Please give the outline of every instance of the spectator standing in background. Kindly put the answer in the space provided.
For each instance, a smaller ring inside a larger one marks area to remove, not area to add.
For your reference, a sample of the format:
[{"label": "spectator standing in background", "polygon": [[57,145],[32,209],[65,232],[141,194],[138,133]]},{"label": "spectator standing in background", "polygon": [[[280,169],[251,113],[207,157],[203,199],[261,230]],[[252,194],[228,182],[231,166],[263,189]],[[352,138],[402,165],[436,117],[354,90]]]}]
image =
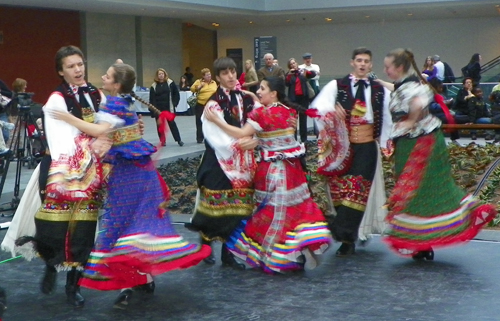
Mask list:
[{"label": "spectator standing in background", "polygon": [[191,86],[193,84],[193,80],[194,76],[191,72],[191,71],[190,67],[186,67],[185,70],[184,76],[185,76],[187,80],[189,85]]},{"label": "spectator standing in background", "polygon": [[[180,99],[179,91],[174,81],[168,77],[168,73],[163,68],[159,68],[156,73],[154,81],[150,88],[149,102],[161,111],[168,111],[175,114],[175,109],[179,103]],[[174,119],[173,121],[168,121],[168,125],[174,139],[180,147],[184,145],[181,139],[179,131]],[[165,135],[161,135],[158,115],[151,115],[156,119],[158,135],[161,139],[165,139]],[[166,141],[165,140],[161,141],[161,146],[166,146]]]},{"label": "spectator standing in background", "polygon": [[280,77],[285,80],[285,72],[280,66],[273,63],[274,57],[271,53],[268,53],[264,55],[265,66],[261,67],[258,71],[257,73],[258,77],[258,81],[260,82],[266,77],[274,76],[279,77]]},{"label": "spectator standing in background", "polygon": [[445,75],[445,67],[443,63],[442,61],[441,63],[440,56],[435,54],[433,58],[435,63],[434,66],[436,68],[437,72],[437,78],[442,82],[444,81]]},{"label": "spectator standing in background", "polygon": [[299,69],[304,69],[308,71],[312,71],[316,73],[314,77],[309,80],[309,82],[315,93],[316,94],[318,94],[320,89],[319,86],[320,73],[320,69],[319,65],[315,64],[312,63],[312,54],[310,53],[306,53],[302,56],[304,63],[300,65],[299,64]]},{"label": "spectator standing in background", "polygon": [[179,90],[182,91],[190,91],[190,85],[187,80],[186,76],[182,75],[179,82]]},{"label": "spectator standing in background", "polygon": [[195,107],[196,136],[197,142],[199,144],[203,143],[204,137],[202,129],[202,124],[201,117],[203,113],[205,105],[211,96],[216,92],[217,88],[217,84],[212,78],[211,72],[208,68],[204,68],[201,70],[202,78],[195,81],[193,85],[191,86],[191,90],[193,93],[197,93],[197,103]]},{"label": "spectator standing in background", "polygon": [[257,74],[255,70],[253,61],[251,60],[246,60],[245,63],[245,69],[246,69],[244,78],[245,80],[243,84],[242,85],[243,89],[248,90],[254,93],[257,91],[259,82]]},{"label": "spectator standing in background", "polygon": [[472,79],[472,83],[473,87],[474,87],[478,86],[480,82],[481,76],[480,74],[481,70],[480,62],[482,58],[480,54],[478,53],[474,53],[476,54],[473,54],[469,62],[466,66],[462,68],[462,72],[464,77],[468,77]]},{"label": "spectator standing in background", "polygon": [[[304,110],[308,109],[310,99],[307,87],[307,82],[311,79],[316,76],[315,71],[308,71],[308,70],[299,68],[295,59],[291,57],[288,62],[288,66],[289,70],[287,74],[285,83],[288,88],[288,92],[287,94],[288,98],[291,102],[299,104]],[[307,140],[307,117],[304,111],[298,111],[300,141],[304,144]]]}]

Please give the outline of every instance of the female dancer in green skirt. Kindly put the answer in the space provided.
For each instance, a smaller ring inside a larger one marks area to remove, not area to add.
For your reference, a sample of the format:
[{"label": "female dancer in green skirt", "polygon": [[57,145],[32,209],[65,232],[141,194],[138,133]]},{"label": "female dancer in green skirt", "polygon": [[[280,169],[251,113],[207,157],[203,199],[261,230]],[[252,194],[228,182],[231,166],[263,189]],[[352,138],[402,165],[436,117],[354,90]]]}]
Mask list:
[{"label": "female dancer in green skirt", "polygon": [[384,60],[384,69],[389,78],[395,81],[394,85],[388,85],[393,90],[389,107],[393,118],[394,125],[391,135],[394,146],[396,184],[388,201],[389,211],[387,218],[389,229],[384,241],[397,253],[417,259],[433,260],[434,256],[433,248],[465,242],[472,239],[484,225],[494,218],[497,212],[493,205],[483,203],[457,186],[451,174],[451,169],[444,137],[440,129],[441,121],[429,113],[427,107],[433,98],[433,91],[420,76],[411,51],[404,49],[397,49],[390,52]]}]

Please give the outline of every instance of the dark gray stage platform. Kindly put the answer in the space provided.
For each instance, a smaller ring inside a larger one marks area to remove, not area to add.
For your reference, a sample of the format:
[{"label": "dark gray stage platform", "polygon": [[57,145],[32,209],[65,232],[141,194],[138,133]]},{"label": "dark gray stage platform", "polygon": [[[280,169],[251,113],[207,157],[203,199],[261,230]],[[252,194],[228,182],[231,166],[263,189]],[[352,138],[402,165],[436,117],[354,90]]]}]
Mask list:
[{"label": "dark gray stage platform", "polygon": [[[214,266],[208,266],[203,263],[191,269],[164,274],[156,278],[156,293],[152,296],[136,294],[127,311],[112,309],[112,303],[118,292],[101,292],[83,289],[82,293],[87,298],[84,309],[74,309],[65,304],[64,275],[60,272],[56,294],[48,296],[39,293],[39,280],[44,267],[39,259],[29,263],[20,258],[0,265],[0,284],[8,291],[8,309],[4,316],[4,321],[72,320],[76,321],[125,320],[158,321],[194,320],[232,320],[236,321],[253,320],[277,321],[286,320],[365,320],[388,321],[398,320],[469,321],[500,321],[500,243],[475,241],[465,245],[436,251],[436,262],[418,262],[396,256],[376,237],[364,248],[359,248],[356,255],[350,258],[336,258],[334,254],[337,244],[327,252],[320,267],[310,272],[299,272],[287,275],[267,275],[259,271],[239,271],[221,267],[219,262]],[[196,242],[197,236],[178,225],[179,233]],[[0,253],[0,261],[9,258],[8,253]],[[0,233],[2,240],[5,233],[3,229]],[[215,249],[219,254],[220,244]]]}]

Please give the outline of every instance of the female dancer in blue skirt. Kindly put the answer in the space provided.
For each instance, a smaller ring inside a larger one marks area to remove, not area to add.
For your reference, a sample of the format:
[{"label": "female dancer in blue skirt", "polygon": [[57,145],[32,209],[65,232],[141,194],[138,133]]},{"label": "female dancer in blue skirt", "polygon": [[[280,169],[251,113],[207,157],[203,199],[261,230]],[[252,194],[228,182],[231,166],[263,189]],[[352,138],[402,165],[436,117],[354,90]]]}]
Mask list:
[{"label": "female dancer in blue skirt", "polygon": [[[153,276],[175,269],[192,267],[210,254],[210,248],[205,245],[191,244],[178,235],[171,224],[166,208],[166,202],[168,198],[168,188],[156,169],[150,155],[156,152],[156,148],[141,138],[139,131],[137,114],[130,108],[133,104],[132,96],[136,96],[132,92],[136,77],[135,71],[131,66],[124,64],[113,64],[103,76],[103,89],[110,92],[105,106],[101,106],[101,111],[117,116],[125,121],[125,126],[110,133],[113,138],[113,146],[105,157],[105,161],[113,164],[108,184],[108,196],[105,208],[105,212],[100,221],[100,229],[92,252],[80,282],[81,286],[101,290],[122,290],[115,302],[115,307],[124,308],[128,303],[135,287],[150,292],[154,290]],[[85,123],[68,113],[62,112],[53,112],[54,116],[71,124],[78,128],[82,126],[93,126],[94,130],[104,132],[109,126]],[[174,116],[167,112],[162,112],[160,119]]]}]

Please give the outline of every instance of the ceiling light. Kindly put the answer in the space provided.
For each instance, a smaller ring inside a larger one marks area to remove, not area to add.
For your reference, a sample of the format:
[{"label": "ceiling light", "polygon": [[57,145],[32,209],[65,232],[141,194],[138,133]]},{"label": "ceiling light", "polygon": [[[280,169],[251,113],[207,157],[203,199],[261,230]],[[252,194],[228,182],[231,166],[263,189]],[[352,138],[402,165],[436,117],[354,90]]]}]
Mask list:
[{"label": "ceiling light", "polygon": [[330,18],[325,18],[325,19],[326,22],[330,22],[334,19]]},{"label": "ceiling light", "polygon": [[288,19],[287,18],[286,22],[290,22],[292,20]]},{"label": "ceiling light", "polygon": [[213,21],[212,26],[217,27],[221,26],[220,25],[219,23],[214,22]]},{"label": "ceiling light", "polygon": [[365,18],[370,18],[370,16],[368,15],[366,15]]},{"label": "ceiling light", "polygon": [[249,21],[249,24],[253,24],[253,21]]},{"label": "ceiling light", "polygon": [[413,14],[411,13],[406,14],[409,16],[413,16]]}]

